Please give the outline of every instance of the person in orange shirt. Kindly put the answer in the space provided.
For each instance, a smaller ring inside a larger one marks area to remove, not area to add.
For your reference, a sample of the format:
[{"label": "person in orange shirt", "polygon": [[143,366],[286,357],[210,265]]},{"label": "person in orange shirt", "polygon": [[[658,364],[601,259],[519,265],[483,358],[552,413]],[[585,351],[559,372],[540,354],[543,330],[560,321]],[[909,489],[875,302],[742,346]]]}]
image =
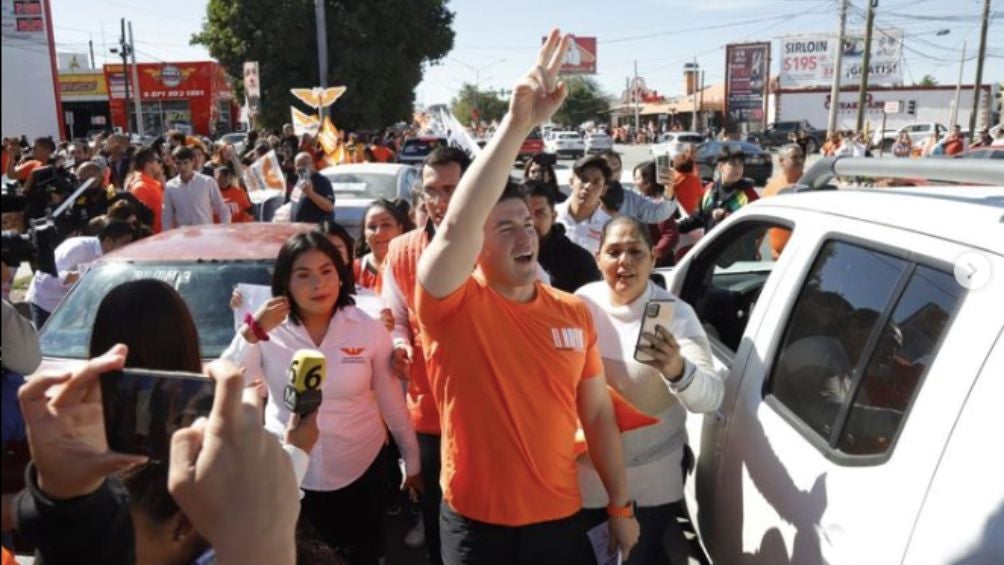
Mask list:
[{"label": "person in orange shirt", "polygon": [[135,170],[138,174],[134,176],[128,190],[145,206],[152,212],[153,220],[151,227],[154,233],[160,233],[162,228],[161,221],[163,206],[163,185],[159,179],[162,173],[161,166],[161,159],[154,149],[148,147],[137,151],[133,159]]},{"label": "person in orange shirt", "polygon": [[371,289],[378,293],[382,291],[382,272],[390,243],[393,239],[414,228],[408,216],[408,205],[405,200],[392,202],[381,198],[368,205],[363,214],[363,236],[356,241],[355,259],[353,264],[356,284],[363,288]]},{"label": "person in orange shirt", "polygon": [[417,433],[420,448],[421,466],[426,488],[421,499],[422,517],[426,549],[431,565],[442,565],[439,522],[442,493],[439,482],[441,462],[441,428],[439,414],[428,379],[424,352],[421,341],[415,300],[417,283],[417,267],[419,259],[445,216],[453,194],[470,162],[466,153],[453,147],[438,147],[426,157],[421,170],[421,186],[415,191],[419,198],[415,203],[417,228],[391,241],[388,247],[381,284],[381,295],[392,310],[395,323],[393,332],[395,372],[402,378],[408,378],[407,402],[413,425]]},{"label": "person in orange shirt", "polygon": [[[790,144],[783,147],[779,154],[779,162],[781,169],[781,173],[770,180],[760,195],[765,198],[774,196],[782,189],[795,185],[804,173],[805,156],[800,146],[795,144]],[[776,261],[786,245],[791,234],[791,230],[783,228],[772,228],[767,231],[772,252],[772,258]]]},{"label": "person in orange shirt", "polygon": [[695,170],[696,166],[692,152],[681,152],[674,157],[672,164],[674,172],[673,179],[673,188],[679,204],[687,214],[692,214],[698,207],[704,188]]},{"label": "person in orange shirt", "polygon": [[394,157],[394,153],[386,147],[386,143],[381,138],[376,138],[370,148],[377,162],[388,163],[392,161]]},{"label": "person in orange shirt", "polygon": [[[20,145],[14,140],[8,146],[9,156],[5,172],[9,178],[19,180],[24,184],[29,180],[32,172],[39,167],[49,164],[52,156],[56,149],[54,141],[49,137],[40,137],[35,140],[32,150],[32,158],[21,163],[18,163],[21,153]],[[26,191],[31,190],[29,186],[25,185]]]},{"label": "person in orange shirt", "polygon": [[442,483],[441,537],[443,558],[446,563],[590,563],[591,549],[579,514],[582,507],[575,462],[575,433],[581,423],[591,459],[607,491],[611,543],[626,560],[640,536],[623,464],[620,438],[591,315],[582,300],[537,281],[538,241],[527,199],[507,178],[521,145],[534,126],[551,118],[568,94],[556,77],[572,39],[553,29],[539,52],[536,66],[515,86],[507,113],[489,144],[460,182],[438,230],[419,260],[416,306],[429,375],[442,426]]},{"label": "person in orange shirt", "polygon": [[[229,165],[220,165],[215,168],[215,177],[225,204],[229,207],[231,214],[231,223],[238,223],[252,222],[254,219],[251,213],[252,205],[246,191],[237,184],[233,171]],[[214,223],[219,223],[218,217],[214,214]]]}]

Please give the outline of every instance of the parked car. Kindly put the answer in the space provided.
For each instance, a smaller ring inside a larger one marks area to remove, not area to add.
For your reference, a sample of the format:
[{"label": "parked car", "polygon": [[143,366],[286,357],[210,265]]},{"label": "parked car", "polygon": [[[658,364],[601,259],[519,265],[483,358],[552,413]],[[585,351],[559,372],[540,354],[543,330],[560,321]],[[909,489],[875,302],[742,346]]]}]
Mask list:
[{"label": "parked car", "polygon": [[738,141],[720,141],[714,140],[702,144],[697,147],[696,156],[700,177],[707,182],[713,178],[716,165],[716,157],[723,146],[741,148],[746,157],[744,165],[744,176],[752,179],[757,186],[764,186],[773,175],[773,164],[771,154],[756,144]]},{"label": "parked car", "polygon": [[[1004,164],[925,160],[828,159],[816,164],[800,182],[821,190],[791,191],[747,205],[712,230],[671,270],[662,272],[669,290],[693,306],[708,334],[714,363],[724,377],[725,396],[717,412],[687,417],[688,438],[697,460],[685,487],[686,502],[706,552],[714,563],[1000,563],[1004,530],[1004,454],[992,440],[1004,426],[998,400],[1004,396],[1004,310],[999,306],[1004,287],[1004,238],[998,237]],[[833,175],[954,181],[963,186],[833,190]],[[774,229],[790,230],[790,237],[775,261],[769,243]]]},{"label": "parked car", "polygon": [[702,134],[694,132],[667,132],[660,136],[657,143],[652,145],[650,149],[650,156],[653,161],[657,156],[666,155],[671,159],[688,147],[696,147],[705,141],[705,137]]},{"label": "parked car", "polygon": [[97,260],[56,308],[38,336],[44,362],[40,369],[69,369],[87,359],[91,331],[98,305],[112,288],[124,282],[145,278],[154,278],[172,285],[187,303],[198,330],[201,354],[207,360],[218,358],[234,337],[234,318],[229,303],[231,293],[237,283],[270,284],[272,267],[282,244],[292,235],[315,228],[313,224],[295,224],[247,223],[241,224],[194,226],[170,230],[125,246]]},{"label": "parked car", "polygon": [[359,237],[362,231],[363,215],[366,207],[373,201],[380,198],[392,200],[398,198],[410,201],[413,188],[419,180],[419,168],[410,165],[379,163],[361,163],[328,167],[319,172],[332,182],[335,195],[335,218],[355,237]]},{"label": "parked car", "polygon": [[970,149],[962,153],[952,156],[957,159],[983,159],[1004,160],[1004,146],[991,146],[989,147],[979,147]]},{"label": "parked car", "polygon": [[528,159],[544,151],[544,142],[541,134],[539,130],[534,128],[521,145],[517,158],[517,162],[524,162]]},{"label": "parked car", "polygon": [[747,141],[756,143],[767,149],[780,147],[790,143],[789,137],[792,133],[803,134],[809,138],[806,145],[806,152],[810,154],[819,151],[826,139],[826,131],[814,128],[806,119],[796,121],[781,121],[770,124],[765,131],[748,134]]},{"label": "parked car", "polygon": [[436,147],[449,145],[447,139],[441,136],[421,136],[405,140],[397,155],[397,162],[401,164],[414,165],[421,164],[427,155],[433,151]]},{"label": "parked car", "polygon": [[568,157],[574,159],[584,156],[585,152],[585,144],[583,138],[578,132],[570,131],[551,132],[550,137],[545,142],[545,151],[549,153],[553,153],[559,157]]},{"label": "parked car", "polygon": [[611,137],[604,132],[595,132],[586,135],[584,140],[585,152],[589,154],[596,154],[611,150],[613,149],[613,141]]}]

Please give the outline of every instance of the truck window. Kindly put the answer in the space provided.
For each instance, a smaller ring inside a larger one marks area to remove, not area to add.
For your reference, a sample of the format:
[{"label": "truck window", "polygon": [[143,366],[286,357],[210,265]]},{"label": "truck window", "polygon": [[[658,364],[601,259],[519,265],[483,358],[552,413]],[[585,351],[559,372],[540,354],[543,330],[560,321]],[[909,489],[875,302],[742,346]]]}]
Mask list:
[{"label": "truck window", "polygon": [[737,350],[758,297],[786,243],[793,227],[764,221],[749,221],[729,227],[728,233],[716,234],[716,242],[696,257],[687,273],[680,296],[694,307],[710,339],[733,353]]},{"label": "truck window", "polygon": [[828,444],[842,406],[850,395],[856,370],[862,359],[870,338],[877,330],[880,317],[892,299],[897,285],[908,265],[906,261],[852,244],[830,241],[822,247],[802,288],[789,318],[782,344],[767,383],[767,395],[774,397],[821,440]]},{"label": "truck window", "polygon": [[919,266],[913,273],[891,316],[884,324],[859,384],[845,424],[840,434],[837,447],[841,452],[853,455],[873,455],[882,454],[890,450],[918,388],[939,347],[940,342],[962,296],[961,290],[953,275],[925,266]]}]

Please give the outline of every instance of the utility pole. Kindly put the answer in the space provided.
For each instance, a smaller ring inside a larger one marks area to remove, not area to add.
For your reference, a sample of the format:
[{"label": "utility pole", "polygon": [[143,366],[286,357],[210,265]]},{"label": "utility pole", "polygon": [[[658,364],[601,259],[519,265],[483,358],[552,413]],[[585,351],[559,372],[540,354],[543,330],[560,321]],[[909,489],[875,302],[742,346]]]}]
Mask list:
[{"label": "utility pole", "polygon": [[840,21],[834,71],[831,90],[829,114],[827,125],[827,129],[828,135],[833,135],[836,130],[837,117],[839,106],[839,99],[842,71],[842,62],[843,46],[845,39],[848,0],[841,0]]},{"label": "utility pole", "polygon": [[[314,0],[316,25],[317,51],[319,74],[319,85],[322,89],[327,87],[328,52],[326,28],[325,0]],[[319,109],[319,116],[323,119],[327,108],[323,107]]]},{"label": "utility pole", "polygon": [[858,101],[856,127],[855,131],[859,132],[863,131],[868,85],[872,34],[874,22],[874,8],[877,6],[878,0],[869,0],[867,13],[866,28],[864,51],[862,63],[861,78]]},{"label": "utility pole", "polygon": [[96,69],[95,55],[94,54],[93,40],[92,38],[88,40],[89,47],[90,61],[92,69]]},{"label": "utility pole", "polygon": [[130,91],[129,82],[130,84],[128,64],[128,50],[129,46],[126,40],[126,28],[125,19],[121,17],[121,32],[119,46],[119,50],[122,61],[122,73],[124,85],[124,105],[126,118],[124,132],[130,134],[129,115]]},{"label": "utility pole", "polygon": [[695,89],[692,94],[693,98],[693,105],[692,116],[691,131],[697,131],[698,97],[698,66],[697,59],[695,56],[694,60],[692,74],[692,79]]},{"label": "utility pole", "polygon": [[981,29],[980,43],[978,52],[976,77],[974,87],[973,104],[969,122],[969,138],[970,144],[975,138],[976,129],[977,123],[977,117],[979,110],[979,104],[981,96],[982,76],[985,56],[989,17],[990,4],[990,0],[984,0]]},{"label": "utility pole", "polygon": [[[703,103],[704,99],[705,81],[705,71],[702,69],[700,72],[701,81],[700,79],[700,96],[699,109],[700,107],[699,116],[701,117],[701,121],[704,122],[706,117],[704,114]],[[695,129],[695,133],[701,131]]]},{"label": "utility pole", "polygon": [[134,92],[134,104],[136,116],[136,133],[141,136],[144,134],[144,125],[142,116],[141,95],[139,84],[138,67],[136,61],[131,20],[128,24],[129,48],[132,64],[132,78],[135,87]]},{"label": "utility pole", "polygon": [[949,122],[949,127],[953,127],[957,123],[958,112],[960,103],[961,87],[963,78],[963,74],[967,45],[965,41],[963,44],[958,79],[951,116]]},{"label": "utility pole", "polygon": [[637,62],[635,59],[634,64],[634,78],[631,89],[635,104],[635,135],[638,136],[640,132],[640,94],[638,81]]}]

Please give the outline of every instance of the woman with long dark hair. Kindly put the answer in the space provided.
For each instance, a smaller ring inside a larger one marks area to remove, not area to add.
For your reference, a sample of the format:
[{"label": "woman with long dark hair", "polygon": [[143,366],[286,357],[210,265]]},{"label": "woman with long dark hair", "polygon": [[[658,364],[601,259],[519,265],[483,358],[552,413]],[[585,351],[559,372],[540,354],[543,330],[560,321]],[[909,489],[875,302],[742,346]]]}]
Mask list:
[{"label": "woman with long dark hair", "polygon": [[406,201],[399,200],[392,202],[385,199],[380,199],[373,202],[365,209],[363,217],[363,237],[357,241],[353,269],[356,282],[358,286],[380,293],[382,265],[392,239],[415,228],[408,215],[409,207]]},{"label": "woman with long dark hair", "polygon": [[321,388],[323,399],[317,414],[321,432],[302,485],[305,492],[301,513],[329,545],[342,550],[351,563],[376,564],[381,550],[385,466],[380,453],[389,429],[404,453],[408,476],[406,486],[417,491],[421,489],[418,447],[403,398],[391,368],[391,338],[383,325],[353,305],[354,283],[352,269],[325,234],[315,231],[292,236],[278,253],[272,281],[272,298],[249,317],[223,356],[243,366],[249,379],[262,378],[270,391],[266,414],[266,429],[280,433],[290,413],[282,401],[291,361],[299,349],[317,350],[326,357],[326,373]]}]

